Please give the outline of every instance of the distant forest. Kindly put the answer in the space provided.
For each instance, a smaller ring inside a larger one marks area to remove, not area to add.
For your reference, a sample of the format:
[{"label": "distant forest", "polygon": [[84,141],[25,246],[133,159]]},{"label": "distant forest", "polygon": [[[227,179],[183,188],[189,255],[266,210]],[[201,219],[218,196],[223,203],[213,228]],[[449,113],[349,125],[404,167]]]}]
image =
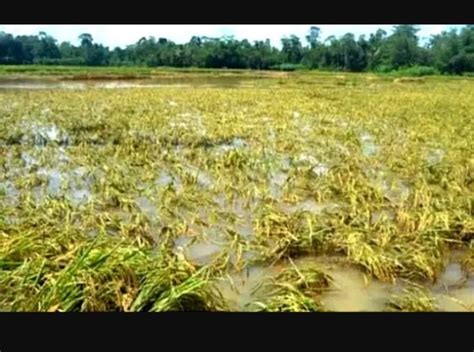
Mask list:
[{"label": "distant forest", "polygon": [[474,71],[474,25],[467,25],[458,31],[454,29],[432,36],[426,44],[421,45],[417,34],[420,29],[416,25],[399,25],[393,27],[393,33],[389,34],[380,29],[368,36],[362,35],[357,38],[351,32],[339,37],[331,36],[323,40],[320,29],[314,26],[309,28],[307,36],[303,40],[293,35],[281,39],[281,49],[272,47],[269,40],[250,42],[246,40],[237,40],[232,37],[213,38],[193,36],[187,44],[177,44],[165,38],[141,38],[138,42],[123,49],[118,47],[112,50],[94,41],[93,37],[87,33],[79,35],[80,45],[75,46],[68,42],[58,43],[56,39],[42,31],[37,35],[24,35],[16,36],[0,31],[0,64],[25,65],[30,64],[49,65],[100,66],[123,66],[224,68],[293,70],[298,69],[314,69],[359,72],[365,71],[386,72],[411,68],[423,74],[445,73],[452,74],[461,74]]}]

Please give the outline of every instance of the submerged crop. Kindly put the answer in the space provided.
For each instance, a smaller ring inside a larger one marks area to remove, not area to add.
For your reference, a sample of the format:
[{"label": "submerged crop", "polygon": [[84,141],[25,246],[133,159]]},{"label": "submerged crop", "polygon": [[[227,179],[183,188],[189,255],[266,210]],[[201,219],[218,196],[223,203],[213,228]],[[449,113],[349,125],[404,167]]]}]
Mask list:
[{"label": "submerged crop", "polygon": [[[244,86],[210,86],[142,88],[138,85],[118,90],[87,87],[83,89],[3,90],[0,94],[0,309],[12,311],[138,311],[205,310],[323,311],[340,310],[393,310],[412,311],[473,309],[474,159],[474,127],[470,119],[474,108],[474,83],[469,80],[427,80],[421,85],[380,80],[368,82],[364,75],[353,76],[354,85],[339,85],[337,77],[308,74],[295,78],[258,80]],[[347,305],[349,299],[361,301]]]}]

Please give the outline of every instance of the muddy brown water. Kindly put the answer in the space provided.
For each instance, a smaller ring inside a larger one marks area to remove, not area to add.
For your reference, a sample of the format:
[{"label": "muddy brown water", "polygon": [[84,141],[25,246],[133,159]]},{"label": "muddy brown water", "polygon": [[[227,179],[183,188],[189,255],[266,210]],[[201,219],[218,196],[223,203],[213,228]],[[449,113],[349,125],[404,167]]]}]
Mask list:
[{"label": "muddy brown water", "polygon": [[238,272],[232,272],[226,277],[219,280],[216,286],[226,300],[230,308],[237,311],[246,311],[251,309],[251,304],[260,298],[262,298],[262,296],[258,289],[260,284],[262,284],[265,280],[274,276],[281,272],[282,268],[277,266],[263,266],[259,265],[246,268]]},{"label": "muddy brown water", "polygon": [[[326,310],[340,312],[378,312],[387,310],[387,305],[393,296],[402,293],[405,288],[409,287],[406,282],[387,283],[379,281],[370,277],[357,267],[349,264],[337,257],[329,257],[308,255],[295,260],[294,264],[299,268],[310,267],[316,267],[329,274],[332,279],[331,286],[319,297]],[[446,266],[435,284],[426,283],[423,286],[433,298],[438,311],[472,311],[474,307],[474,277],[469,277],[461,268],[459,261],[466,253],[457,251],[452,253]],[[266,297],[257,289],[265,280],[274,277],[293,264],[285,263],[273,266],[263,266],[259,265],[248,267],[241,271],[232,273],[226,278],[222,278],[216,285],[232,309],[239,310],[249,310],[252,303]]]}]

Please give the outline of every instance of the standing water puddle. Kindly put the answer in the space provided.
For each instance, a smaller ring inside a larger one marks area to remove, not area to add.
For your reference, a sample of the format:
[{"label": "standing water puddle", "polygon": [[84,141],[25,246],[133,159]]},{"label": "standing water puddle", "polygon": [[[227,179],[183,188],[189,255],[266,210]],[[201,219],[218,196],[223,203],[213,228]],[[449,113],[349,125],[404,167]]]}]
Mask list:
[{"label": "standing water puddle", "polygon": [[143,214],[152,222],[156,222],[158,215],[157,207],[155,205],[151,200],[146,197],[135,197],[135,202],[140,209]]},{"label": "standing water puddle", "polygon": [[188,260],[192,263],[200,266],[208,264],[214,259],[215,259],[222,249],[222,246],[212,242],[208,241],[193,241],[193,238],[189,236],[180,236],[174,241],[175,246],[175,250],[177,254],[182,254]]},{"label": "standing water puddle", "polygon": [[201,187],[205,189],[208,189],[212,187],[214,182],[213,181],[210,175],[206,172],[197,168],[189,166],[185,166],[183,169],[187,174],[192,175],[195,179],[197,184]]},{"label": "standing water puddle", "polygon": [[17,204],[19,199],[20,193],[13,183],[10,181],[2,181],[4,182],[0,182],[0,195],[8,204],[13,205]]},{"label": "standing water puddle", "polygon": [[281,198],[283,194],[283,190],[282,189],[288,179],[288,174],[284,172],[275,172],[271,174],[271,175],[269,188],[271,197],[274,199],[279,199]]},{"label": "standing water puddle", "polygon": [[62,172],[57,169],[52,169],[42,168],[38,170],[37,175],[47,179],[47,192],[49,196],[55,197],[59,195],[63,179],[64,179],[63,174]]},{"label": "standing water puddle", "polygon": [[[329,288],[321,295],[320,300],[327,311],[354,312],[378,312],[387,310],[388,304],[393,296],[402,293],[407,284],[400,282],[394,284],[381,282],[368,276],[356,267],[345,262],[341,257],[320,257],[309,255],[293,260],[297,267],[302,268],[315,266],[323,271],[333,279]],[[279,265],[267,267],[259,266],[250,266],[241,271],[232,273],[218,282],[217,287],[233,310],[245,311],[249,309],[248,305],[260,299],[263,292],[257,290],[266,278],[274,277],[286,267],[289,263],[284,263]],[[428,284],[424,286],[435,300],[436,305],[440,311],[468,311],[474,309],[474,277],[466,279],[466,274],[461,269],[459,263],[452,262],[447,265],[436,284]]]},{"label": "standing water puddle", "polygon": [[294,205],[286,204],[280,204],[280,209],[284,212],[289,214],[293,214],[299,212],[307,212],[315,214],[320,214],[326,210],[333,210],[339,206],[335,203],[319,203],[312,199],[308,199]]},{"label": "standing water puddle", "polygon": [[474,310],[474,277],[462,269],[460,262],[465,255],[467,255],[467,251],[460,250],[451,252],[450,260],[443,272],[439,277],[436,283],[432,288],[433,295],[437,302],[439,309],[443,311],[470,311]]},{"label": "standing water puddle", "polygon": [[22,79],[4,79],[0,80],[0,89],[13,89],[32,90],[55,89],[81,90],[94,88],[95,89],[119,89],[142,88],[187,88],[197,86],[211,88],[215,87],[220,88],[233,88],[242,87],[245,81],[250,81],[245,85],[249,87],[253,86],[252,82],[256,77],[220,77],[216,78],[208,77],[185,77],[183,78],[164,78],[132,79],[124,80],[109,78],[111,79],[93,80],[72,80]]},{"label": "standing water puddle", "polygon": [[258,290],[259,286],[264,280],[274,276],[281,272],[282,267],[275,266],[269,267],[257,266],[253,266],[243,269],[242,271],[231,273],[226,278],[222,278],[220,282],[217,283],[217,287],[227,302],[230,308],[235,311],[245,311],[249,309],[249,304],[259,299],[259,294]]},{"label": "standing water puddle", "polygon": [[446,154],[444,150],[437,148],[439,149],[434,149],[429,151],[427,154],[425,159],[429,165],[434,165],[439,163],[444,159],[445,155]]},{"label": "standing water puddle", "polygon": [[295,160],[295,164],[298,165],[303,165],[311,167],[311,171],[313,175],[320,177],[327,175],[329,171],[329,166],[326,164],[320,161],[310,154],[302,153]]},{"label": "standing water puddle", "polygon": [[183,189],[183,186],[181,180],[178,176],[171,175],[170,173],[163,171],[162,170],[157,178],[156,177],[155,183],[157,186],[164,187],[172,186],[179,194]]},{"label": "standing water puddle", "polygon": [[[315,264],[332,277],[333,282],[329,290],[322,295],[321,301],[327,310],[334,311],[383,311],[387,309],[387,305],[393,294],[399,294],[407,285],[399,282],[394,284],[381,282],[366,275],[356,267],[338,262],[330,258],[307,256],[294,261],[301,267],[310,264]],[[467,278],[467,274],[463,272],[459,263],[451,261],[442,272],[436,284],[429,284],[423,285],[435,300],[439,310],[444,311],[466,311],[474,308],[474,277]]]},{"label": "standing water puddle", "polygon": [[308,256],[300,258],[294,262],[300,267],[308,266],[312,264],[315,265],[329,275],[334,280],[328,290],[321,296],[321,302],[328,311],[344,311],[348,312],[357,311],[382,311],[389,299],[392,292],[396,290],[397,286],[371,279],[361,271],[350,265],[338,263],[334,258],[317,257]]},{"label": "standing water puddle", "polygon": [[392,289],[391,285],[374,281],[366,282],[363,274],[357,270],[349,268],[333,268],[326,271],[335,281],[335,287],[330,292],[323,295],[322,302],[327,310],[334,311],[383,311],[389,298],[389,294]]},{"label": "standing water puddle", "polygon": [[20,128],[24,134],[21,139],[21,143],[25,145],[30,143],[38,147],[43,147],[50,143],[55,143],[61,145],[66,145],[70,144],[70,138],[68,134],[60,129],[54,124],[49,124],[38,122],[23,121]]},{"label": "standing water puddle", "polygon": [[216,149],[219,154],[228,152],[229,151],[242,149],[248,147],[248,143],[243,139],[238,137],[236,137],[227,142],[221,143],[216,145]]},{"label": "standing water puddle", "polygon": [[360,140],[362,148],[362,152],[364,156],[372,156],[376,154],[378,150],[378,146],[375,144],[374,137],[371,135],[367,133],[362,133],[360,137]]},{"label": "standing water puddle", "polygon": [[56,197],[64,196],[72,205],[77,206],[81,205],[89,201],[92,196],[91,192],[92,180],[87,174],[86,169],[82,167],[78,167],[69,172],[62,171],[56,168],[49,168],[43,167],[38,169],[37,174],[40,178],[46,181],[46,188],[37,186],[32,189],[33,195],[36,201],[42,201],[45,196]]},{"label": "standing water puddle", "polygon": [[369,168],[369,169],[365,171],[366,176],[369,178],[370,182],[374,188],[379,189],[385,198],[394,203],[398,203],[406,201],[410,195],[410,186],[404,181],[399,178],[395,175],[391,173],[386,171]]}]

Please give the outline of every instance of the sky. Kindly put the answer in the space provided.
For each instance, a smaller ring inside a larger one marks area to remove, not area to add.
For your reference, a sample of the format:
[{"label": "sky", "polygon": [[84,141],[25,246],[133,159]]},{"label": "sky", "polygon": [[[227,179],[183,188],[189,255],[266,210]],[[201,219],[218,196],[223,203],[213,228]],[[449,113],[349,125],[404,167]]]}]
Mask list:
[{"label": "sky", "polygon": [[[15,35],[35,35],[42,31],[56,38],[59,42],[68,41],[75,45],[79,44],[78,36],[83,33],[90,33],[95,41],[111,48],[120,47],[136,43],[140,38],[152,36],[157,38],[162,37],[169,39],[179,44],[188,42],[193,35],[200,36],[217,37],[233,35],[237,40],[246,39],[250,41],[270,39],[272,46],[281,47],[280,40],[283,36],[296,35],[304,41],[311,25],[4,25],[0,25],[0,30]],[[373,33],[380,27],[390,33],[393,25],[316,25],[321,29],[321,35],[323,39],[333,35],[338,37],[348,32],[355,34],[356,36]],[[430,36],[452,28],[461,28],[463,25],[420,25],[419,37],[424,43]]]}]

